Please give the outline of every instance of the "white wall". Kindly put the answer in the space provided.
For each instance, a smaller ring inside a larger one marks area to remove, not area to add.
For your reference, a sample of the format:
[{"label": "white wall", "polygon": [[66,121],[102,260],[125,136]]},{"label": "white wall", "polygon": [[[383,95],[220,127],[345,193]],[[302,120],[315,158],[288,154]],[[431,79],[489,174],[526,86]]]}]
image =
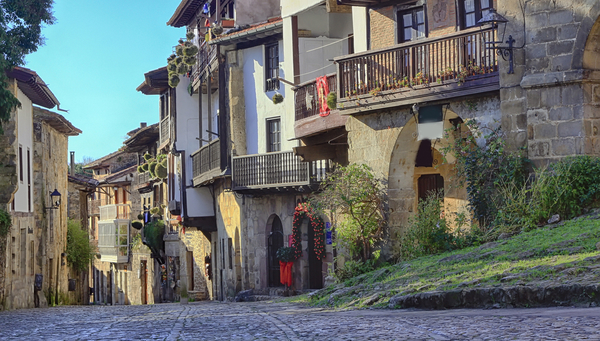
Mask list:
[{"label": "white wall", "polygon": [[348,52],[347,40],[331,39],[323,37],[317,38],[299,38],[300,79],[300,83],[313,80],[317,77],[336,72],[336,67],[330,59],[347,54]]},{"label": "white wall", "polygon": [[311,8],[325,3],[325,0],[281,0],[281,15],[283,18],[294,15],[301,12]]},{"label": "white wall", "polygon": [[[30,191],[31,199],[31,203],[32,211],[35,200],[33,197],[33,176],[33,111],[32,102],[21,90],[17,88],[17,97],[21,104],[21,108],[17,110],[17,147],[16,151],[17,155],[17,177],[18,189],[14,196],[15,204],[15,211],[20,212],[29,212],[28,197],[28,191]],[[29,159],[30,169],[31,189],[28,188],[27,177],[27,150],[31,151]],[[19,158],[19,145],[22,149],[23,182],[20,179]],[[54,189],[46,188],[46,191],[53,191]],[[48,206],[49,195],[46,199],[46,203]],[[64,195],[67,193],[60,193]]]},{"label": "white wall", "polygon": [[352,22],[354,34],[354,52],[357,53],[367,51],[368,47],[367,28],[367,12],[366,8],[362,7],[352,6]]},{"label": "white wall", "polygon": [[[265,76],[264,61],[265,49],[264,45],[260,45],[243,50],[242,59],[243,57],[244,89],[246,113],[247,154],[266,153],[266,120],[269,118],[279,117],[281,121],[281,150],[286,151],[297,145],[297,141],[287,141],[294,137],[293,125],[294,121],[294,115],[293,106],[294,100],[292,91],[287,89],[287,85],[281,82],[279,91],[265,91]],[[287,79],[284,68],[285,62],[283,46],[282,41],[279,41],[279,48],[280,78]],[[283,103],[273,105],[272,98],[277,92],[281,94],[285,97]]]},{"label": "white wall", "polygon": [[[190,155],[194,152],[199,149],[197,137],[199,136],[199,128],[198,95],[190,96],[187,90],[190,80],[188,77],[181,77],[181,80],[176,89],[177,113],[176,124],[177,134],[176,150],[185,150],[185,166],[186,178],[185,182],[187,199],[187,212],[185,212],[186,207],[182,207],[182,214],[186,213],[190,217],[197,217],[214,216],[213,199],[207,187],[197,188],[186,188],[191,185],[193,177],[193,164]],[[181,178],[179,173],[175,171],[176,175],[176,200],[182,200],[181,195]],[[213,102],[213,120],[216,121],[216,113],[218,109],[218,92],[214,95]],[[180,162],[181,156],[176,158],[175,167],[176,170],[181,169]],[[203,121],[203,130],[207,129],[207,122]],[[217,131],[215,122],[212,131]],[[206,99],[207,98],[203,98],[203,106]]]},{"label": "white wall", "polygon": [[235,1],[235,20],[237,25],[253,24],[265,21],[271,17],[277,17],[281,15],[280,0],[257,0],[251,1],[245,0],[247,1]]},{"label": "white wall", "polygon": [[[210,115],[212,119],[212,124],[210,128],[208,125],[208,94],[203,94],[202,100],[203,124],[202,138],[208,141],[211,136],[213,140],[217,138],[215,135],[210,134],[205,130],[209,130],[216,133],[219,133],[218,121],[217,118],[219,114],[219,90],[211,94],[211,111]],[[217,71],[213,74],[217,77]],[[203,142],[203,145],[207,144],[207,142]]]}]

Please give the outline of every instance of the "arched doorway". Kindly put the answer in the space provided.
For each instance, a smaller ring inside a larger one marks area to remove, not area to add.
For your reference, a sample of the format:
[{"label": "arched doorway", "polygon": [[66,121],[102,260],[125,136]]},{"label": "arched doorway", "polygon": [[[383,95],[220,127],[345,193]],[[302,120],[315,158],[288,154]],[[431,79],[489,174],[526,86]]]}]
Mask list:
[{"label": "arched doorway", "polygon": [[268,275],[269,287],[276,287],[281,286],[280,277],[280,269],[279,262],[276,256],[277,251],[284,246],[283,230],[281,221],[278,216],[274,215],[268,220],[271,220],[271,227],[269,235],[267,240],[268,250]]},{"label": "arched doorway", "polygon": [[309,276],[309,289],[321,289],[323,286],[323,274],[322,269],[323,265],[321,260],[318,259],[315,253],[314,247],[315,231],[313,226],[309,222],[308,227],[308,254]]}]

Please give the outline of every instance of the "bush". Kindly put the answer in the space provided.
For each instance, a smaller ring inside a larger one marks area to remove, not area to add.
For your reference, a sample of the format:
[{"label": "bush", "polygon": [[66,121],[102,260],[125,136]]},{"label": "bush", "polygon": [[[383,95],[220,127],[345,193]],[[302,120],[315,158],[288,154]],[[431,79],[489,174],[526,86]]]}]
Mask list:
[{"label": "bush", "polygon": [[89,236],[87,231],[82,229],[80,222],[69,218],[67,222],[67,244],[66,248],[67,260],[70,266],[77,271],[85,271],[88,267],[96,252],[92,244],[90,244]]},{"label": "bush", "polygon": [[291,262],[295,260],[295,249],[292,247],[282,247],[277,250],[276,255],[277,259],[283,262]]},{"label": "bush", "polygon": [[345,261],[344,265],[336,269],[335,273],[335,277],[337,282],[342,282],[349,279],[371,271],[375,270],[375,260],[369,260],[365,261],[359,260],[349,260]]},{"label": "bush", "polygon": [[143,233],[146,245],[150,246],[154,250],[164,250],[164,245],[163,238],[165,226],[164,221],[160,220],[157,220],[147,224],[143,229]]},{"label": "bush", "polygon": [[426,255],[435,254],[463,247],[465,243],[459,235],[461,226],[458,226],[458,230],[456,235],[450,231],[450,221],[443,213],[443,197],[438,193],[433,193],[424,200],[420,200],[418,206],[418,213],[413,217],[409,218],[408,227],[406,231],[401,235],[395,248],[396,254],[400,259],[406,260],[415,258]]},{"label": "bush", "polygon": [[9,234],[12,224],[11,214],[2,208],[0,208],[0,238],[6,237]]}]

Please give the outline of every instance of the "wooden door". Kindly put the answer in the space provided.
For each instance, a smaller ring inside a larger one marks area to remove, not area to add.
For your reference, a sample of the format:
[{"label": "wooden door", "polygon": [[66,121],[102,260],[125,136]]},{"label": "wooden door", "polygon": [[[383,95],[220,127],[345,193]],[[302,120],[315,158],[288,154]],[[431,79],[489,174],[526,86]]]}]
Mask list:
[{"label": "wooden door", "polygon": [[443,177],[439,174],[426,174],[421,176],[418,180],[418,196],[420,201],[426,199],[429,194],[436,191],[440,191],[443,196],[444,185],[444,181]]},{"label": "wooden door", "polygon": [[314,242],[315,234],[314,227],[309,223],[308,233],[309,245],[308,250],[309,256],[309,283],[310,289],[320,289],[323,287],[322,266],[322,261],[317,258],[314,249]]}]

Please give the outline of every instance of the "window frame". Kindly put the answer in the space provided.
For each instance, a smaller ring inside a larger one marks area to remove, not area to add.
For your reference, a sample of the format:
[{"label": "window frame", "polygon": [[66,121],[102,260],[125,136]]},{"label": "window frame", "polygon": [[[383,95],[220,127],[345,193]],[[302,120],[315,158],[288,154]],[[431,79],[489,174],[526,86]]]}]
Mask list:
[{"label": "window frame", "polygon": [[[264,60],[265,78],[265,92],[280,90],[280,83],[278,79],[279,75],[279,41],[269,44],[265,44],[265,56]],[[273,51],[276,53],[272,55]]]},{"label": "window frame", "polygon": [[[494,8],[494,0],[488,0],[488,7],[482,8],[481,4],[482,0],[472,0],[474,3],[474,11],[467,13],[465,5],[465,0],[459,0],[460,22],[460,29],[463,30],[475,27],[477,27],[477,22],[481,19],[483,15],[483,11],[488,11],[492,8]],[[475,20],[474,25],[467,26],[467,14],[471,14],[472,12],[475,16]]]},{"label": "window frame", "polygon": [[[416,6],[396,8],[396,22],[397,26],[396,31],[397,37],[397,41],[399,44],[413,41],[417,41],[428,37],[428,27],[427,23],[426,10],[425,6],[421,5],[420,6]],[[418,32],[418,26],[423,25],[423,37],[415,37],[411,36],[411,39],[407,40],[405,38],[405,34],[404,30],[409,27],[411,27],[414,31]],[[404,15],[411,13],[411,25],[406,27],[404,24]],[[417,12],[423,12],[423,22],[419,24],[418,19]]]},{"label": "window frame", "polygon": [[[266,149],[267,153],[276,152],[281,152],[281,121],[280,117],[274,117],[266,119]],[[272,124],[276,122],[278,130],[272,130]],[[272,137],[277,136],[277,142],[276,140]]]}]

